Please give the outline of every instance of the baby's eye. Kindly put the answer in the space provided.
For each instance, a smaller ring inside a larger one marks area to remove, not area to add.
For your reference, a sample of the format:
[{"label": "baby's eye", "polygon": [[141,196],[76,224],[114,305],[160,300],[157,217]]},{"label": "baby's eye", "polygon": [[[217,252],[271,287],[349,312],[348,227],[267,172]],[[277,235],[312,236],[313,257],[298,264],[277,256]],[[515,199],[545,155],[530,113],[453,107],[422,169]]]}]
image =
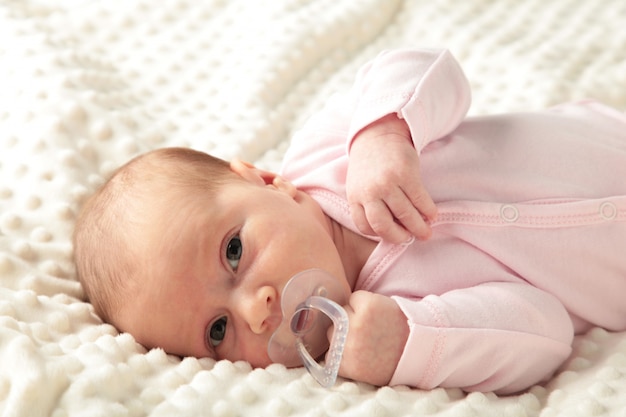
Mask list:
[{"label": "baby's eye", "polygon": [[226,259],[233,271],[237,271],[242,254],[243,250],[242,241],[241,243],[240,237],[237,235],[230,239],[227,245],[226,250]]},{"label": "baby's eye", "polygon": [[224,316],[218,319],[210,325],[206,335],[208,344],[214,348],[219,346],[224,339],[226,334],[227,322],[227,317]]}]

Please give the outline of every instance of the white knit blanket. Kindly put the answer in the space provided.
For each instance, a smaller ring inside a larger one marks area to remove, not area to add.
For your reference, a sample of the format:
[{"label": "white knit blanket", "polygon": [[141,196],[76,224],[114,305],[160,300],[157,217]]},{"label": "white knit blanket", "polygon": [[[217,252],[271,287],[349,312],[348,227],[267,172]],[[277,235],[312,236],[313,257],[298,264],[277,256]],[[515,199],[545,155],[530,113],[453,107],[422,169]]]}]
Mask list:
[{"label": "white knit blanket", "polygon": [[565,101],[591,97],[626,111],[626,2],[622,0],[404,0],[102,0],[0,0],[0,415],[5,416],[351,416],[492,416],[496,417],[626,416],[626,334],[595,329],[575,340],[573,356],[550,381],[519,395],[507,397],[449,389],[424,391],[403,387],[379,388],[343,380],[331,389],[321,389],[303,369],[288,370],[279,365],[253,371],[248,364],[168,356],[160,350],[147,351],[128,334],[121,334],[95,316],[75,278],[70,237],[79,205],[115,167],[142,151],[163,146],[191,146],[227,159],[237,156],[257,163],[262,167],[276,170],[292,133],[332,92],[350,87],[356,68],[383,49],[407,46],[448,47],[464,66],[475,93],[471,114],[537,109]]}]

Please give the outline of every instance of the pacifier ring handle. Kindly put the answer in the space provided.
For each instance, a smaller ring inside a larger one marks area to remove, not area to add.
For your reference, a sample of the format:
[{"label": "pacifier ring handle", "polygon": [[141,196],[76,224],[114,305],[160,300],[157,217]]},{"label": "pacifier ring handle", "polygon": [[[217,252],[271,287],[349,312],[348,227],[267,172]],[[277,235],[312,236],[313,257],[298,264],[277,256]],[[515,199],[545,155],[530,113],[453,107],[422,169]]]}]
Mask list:
[{"label": "pacifier ring handle", "polygon": [[321,366],[309,353],[301,337],[296,338],[296,349],[306,369],[321,386],[328,388],[334,385],[337,378],[349,327],[348,317],[346,311],[338,304],[330,299],[319,296],[313,295],[307,298],[303,304],[304,307],[317,310],[325,314],[332,320],[334,327],[333,333],[327,355],[325,365]]}]

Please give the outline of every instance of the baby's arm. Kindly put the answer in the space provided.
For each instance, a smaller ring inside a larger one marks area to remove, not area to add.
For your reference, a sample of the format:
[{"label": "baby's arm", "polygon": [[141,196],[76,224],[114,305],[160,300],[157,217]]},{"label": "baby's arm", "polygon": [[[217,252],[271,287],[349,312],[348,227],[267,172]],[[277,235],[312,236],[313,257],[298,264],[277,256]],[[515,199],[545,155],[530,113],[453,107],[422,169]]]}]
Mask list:
[{"label": "baby's arm", "polygon": [[407,241],[412,235],[421,238],[427,238],[431,235],[427,220],[433,220],[436,215],[436,206],[421,183],[419,168],[419,152],[429,143],[449,133],[461,122],[469,106],[470,96],[468,83],[454,58],[447,51],[411,50],[397,50],[382,54],[360,70],[352,94],[356,107],[350,124],[349,161],[346,182],[346,190],[353,220],[362,233],[378,236],[393,243]]},{"label": "baby's arm", "polygon": [[439,296],[430,295],[419,301],[393,297],[408,318],[410,331],[405,348],[390,384],[405,384],[426,389],[438,386],[449,387],[459,387],[471,391],[496,391],[504,394],[520,391],[550,376],[554,371],[570,354],[574,331],[571,319],[561,302],[551,295],[526,283],[502,282],[494,282],[452,291]]},{"label": "baby's arm", "polygon": [[500,393],[511,393],[523,390],[549,376],[570,355],[573,332],[571,321],[565,309],[556,298],[530,285],[521,283],[499,282],[449,292],[440,296],[429,296],[421,300],[411,300],[360,291],[353,293],[346,308],[349,316],[350,326],[340,370],[341,376],[376,385],[406,385],[430,390],[436,386],[462,388],[469,391],[496,391]]}]

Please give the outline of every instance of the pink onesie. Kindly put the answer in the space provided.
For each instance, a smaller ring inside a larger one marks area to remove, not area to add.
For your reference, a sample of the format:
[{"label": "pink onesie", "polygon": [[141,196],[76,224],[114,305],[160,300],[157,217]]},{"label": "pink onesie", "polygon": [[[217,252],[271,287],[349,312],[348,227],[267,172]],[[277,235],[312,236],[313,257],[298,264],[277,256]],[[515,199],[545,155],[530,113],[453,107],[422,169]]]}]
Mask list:
[{"label": "pink onesie", "polygon": [[440,209],[431,239],[398,246],[380,241],[361,272],[355,288],[392,296],[407,316],[411,332],[391,383],[429,389],[438,386],[507,393],[519,391],[547,378],[570,354],[573,335],[597,326],[617,331],[626,329],[626,117],[618,111],[593,102],[563,105],[541,112],[465,118],[470,101],[469,85],[457,62],[447,51],[401,50],[383,53],[360,70],[350,95],[336,97],[295,136],[285,158],[281,174],[316,199],[327,214],[351,230],[357,231],[350,217],[345,191],[349,144],[359,129],[392,112],[407,121],[420,159],[423,182]]}]

